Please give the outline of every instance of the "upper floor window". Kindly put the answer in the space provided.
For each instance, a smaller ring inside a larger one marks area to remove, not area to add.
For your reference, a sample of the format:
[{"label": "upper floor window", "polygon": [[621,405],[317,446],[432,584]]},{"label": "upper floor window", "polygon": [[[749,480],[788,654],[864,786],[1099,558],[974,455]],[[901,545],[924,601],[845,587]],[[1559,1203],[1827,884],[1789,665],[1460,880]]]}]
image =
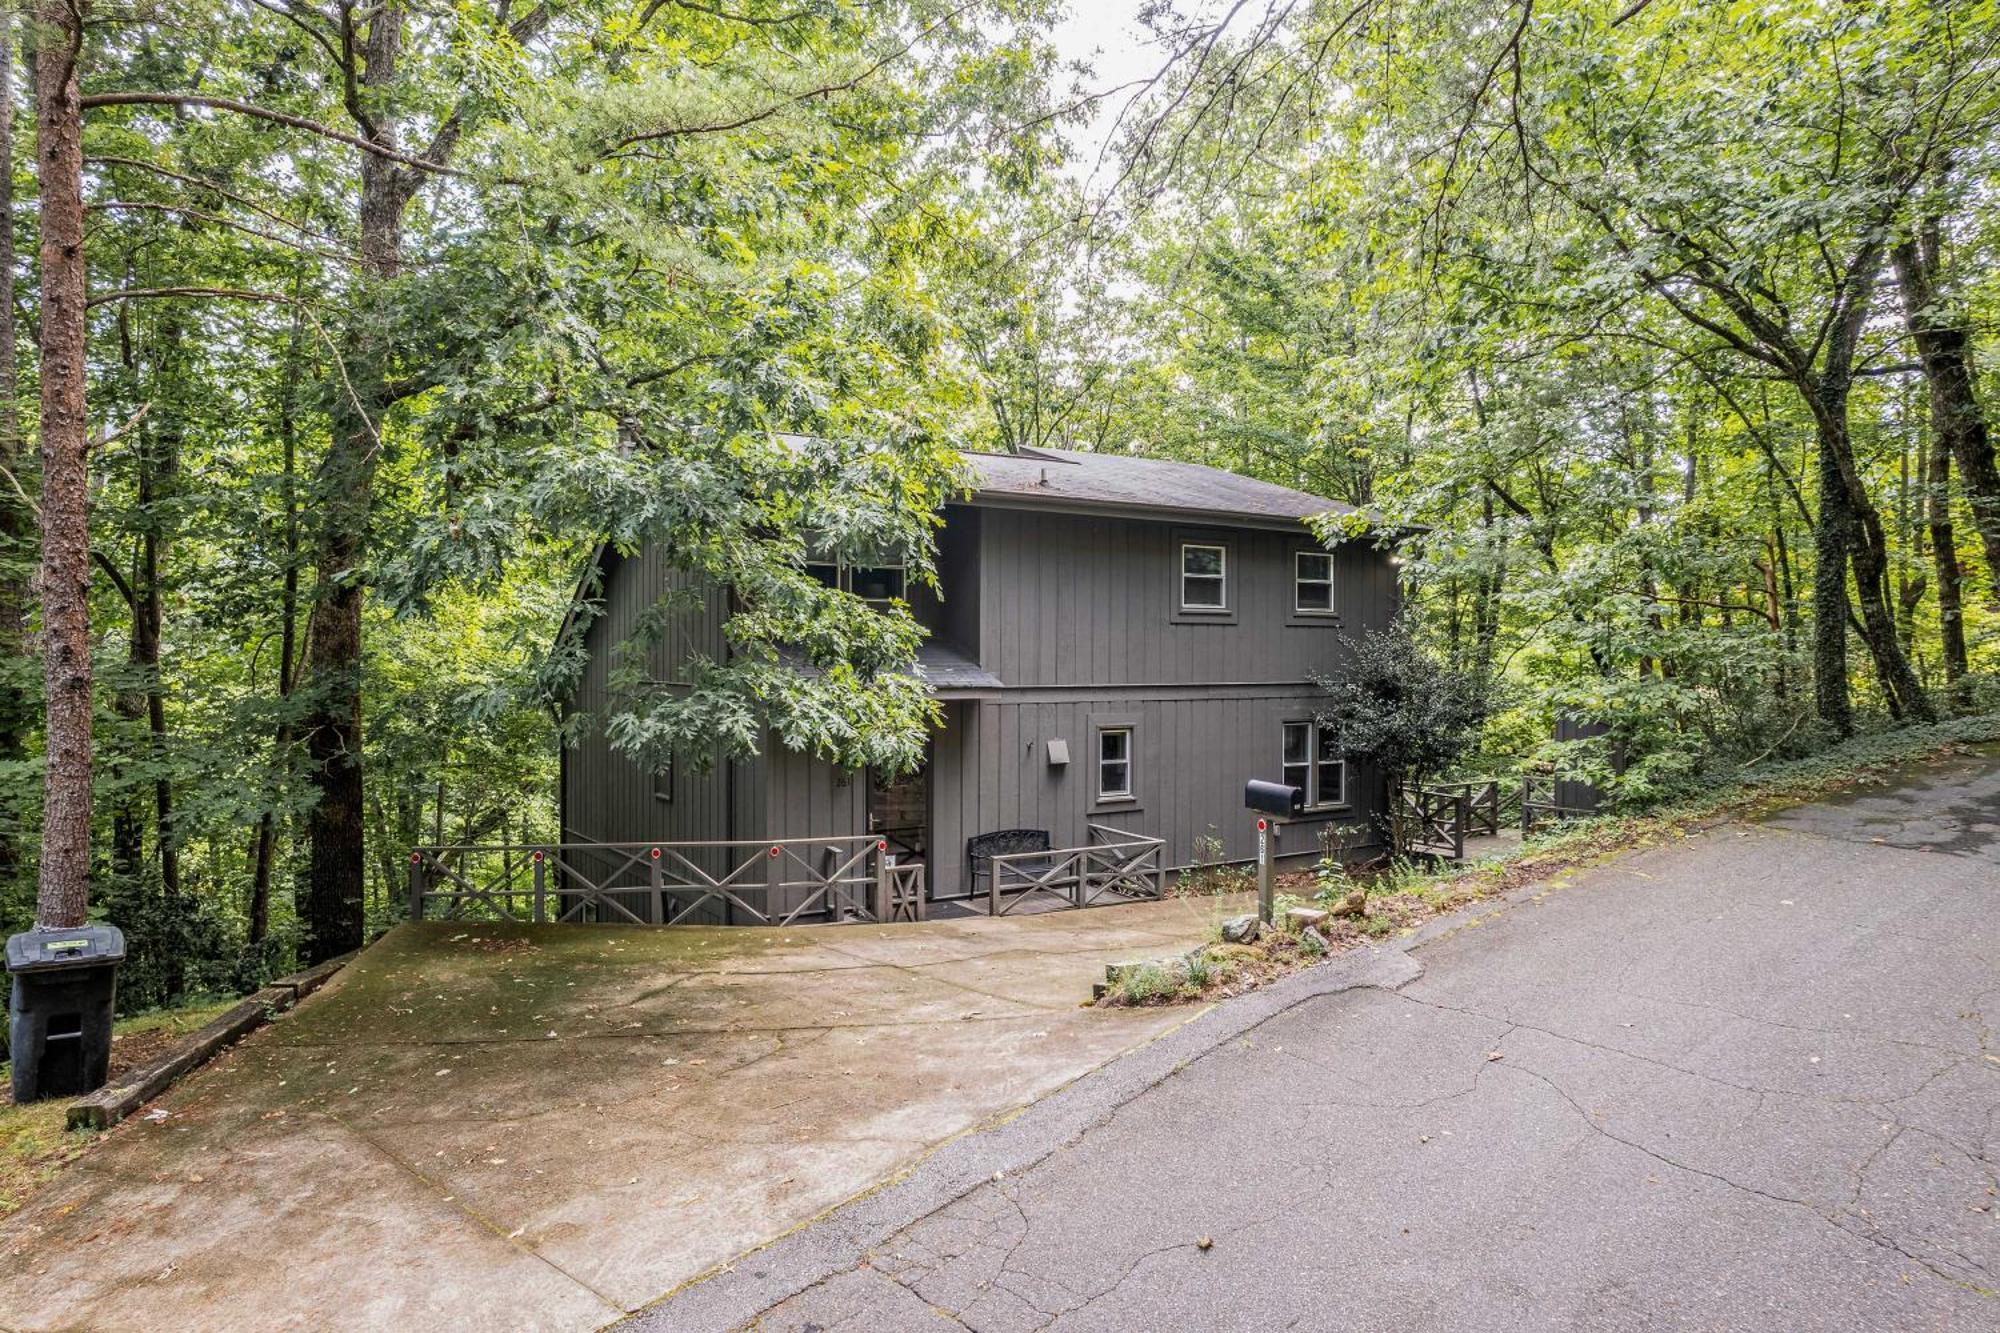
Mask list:
[{"label": "upper floor window", "polygon": [[901,563],[881,563],[862,566],[852,566],[847,569],[849,591],[873,605],[886,607],[889,603],[903,599],[905,594],[905,570]]},{"label": "upper floor window", "polygon": [[810,558],[804,566],[807,575],[826,587],[849,592],[872,605],[884,608],[905,597],[905,566],[899,561],[887,555],[870,559],[866,564]]},{"label": "upper floor window", "polygon": [[1330,552],[1300,551],[1295,554],[1295,611],[1302,614],[1331,614],[1334,609],[1333,559]]},{"label": "upper floor window", "polygon": [[1181,608],[1191,610],[1224,610],[1227,606],[1226,581],[1227,548],[1218,544],[1184,543],[1181,547]]},{"label": "upper floor window", "polygon": [[1283,723],[1281,780],[1284,784],[1301,788],[1307,806],[1334,806],[1344,803],[1345,762],[1340,750],[1337,728],[1308,721]]},{"label": "upper floor window", "polygon": [[1132,774],[1132,729],[1123,727],[1107,727],[1098,731],[1098,766],[1097,796],[1100,801],[1127,799],[1133,797]]},{"label": "upper floor window", "polygon": [[653,768],[651,778],[651,793],[654,800],[664,803],[671,803],[673,799],[674,773],[672,761],[668,760],[665,764]]}]

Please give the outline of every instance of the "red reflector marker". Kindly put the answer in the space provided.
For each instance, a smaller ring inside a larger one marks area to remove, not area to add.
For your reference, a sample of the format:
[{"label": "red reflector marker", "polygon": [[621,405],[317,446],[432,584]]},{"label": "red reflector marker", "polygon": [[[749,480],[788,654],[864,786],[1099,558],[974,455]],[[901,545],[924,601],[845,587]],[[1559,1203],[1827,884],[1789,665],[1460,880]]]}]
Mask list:
[{"label": "red reflector marker", "polygon": [[781,854],[781,847],[774,845],[769,848],[768,855],[772,858],[778,858]]},{"label": "red reflector marker", "polygon": [[660,859],[662,854],[660,849],[656,847],[650,850],[650,854],[653,859]]},{"label": "red reflector marker", "polygon": [[1268,828],[1268,821],[1260,818],[1257,822],[1256,828],[1260,832],[1265,832]]}]

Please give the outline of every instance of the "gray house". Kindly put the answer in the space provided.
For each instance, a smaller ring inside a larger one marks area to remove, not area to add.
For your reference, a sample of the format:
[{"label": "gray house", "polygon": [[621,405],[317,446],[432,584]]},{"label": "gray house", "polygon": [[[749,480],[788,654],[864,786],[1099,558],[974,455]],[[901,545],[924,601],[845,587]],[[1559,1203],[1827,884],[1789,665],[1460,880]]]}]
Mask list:
[{"label": "gray house", "polygon": [[[1316,675],[1339,672],[1346,638],[1389,623],[1399,602],[1392,556],[1370,539],[1322,545],[1304,520],[1347,505],[1200,465],[1107,454],[1043,450],[967,457],[977,479],[965,501],[947,506],[937,546],[942,597],[904,583],[899,568],[827,568],[815,572],[865,597],[905,597],[930,636],[918,661],[945,713],[921,773],[890,781],[770,745],[759,755],[647,774],[594,734],[564,756],[561,799],[564,844],[679,844],[635,855],[739,888],[761,874],[720,844],[769,844],[773,867],[759,910],[816,919],[839,914],[840,896],[778,892],[780,846],[808,839],[824,866],[843,860],[845,846],[887,847],[900,866],[923,866],[917,891],[933,914],[956,902],[997,907],[969,854],[983,835],[1024,830],[1054,849],[1153,843],[1155,871],[1255,855],[1254,820],[1241,806],[1247,778],[1279,779],[1305,789],[1308,809],[1282,842],[1285,857],[1316,857],[1328,825],[1350,831],[1350,847],[1369,846],[1385,796],[1380,778],[1343,760],[1338,738],[1315,727]],[[605,558],[602,613],[586,631],[589,664],[570,707],[603,714],[609,651],[662,594],[692,578],[648,552]],[[727,593],[715,586],[654,650],[653,673],[665,680],[689,653],[723,654]],[[738,920],[749,902],[725,890],[685,918],[666,903],[663,919]],[[662,920],[662,900],[635,894],[630,914]]]}]

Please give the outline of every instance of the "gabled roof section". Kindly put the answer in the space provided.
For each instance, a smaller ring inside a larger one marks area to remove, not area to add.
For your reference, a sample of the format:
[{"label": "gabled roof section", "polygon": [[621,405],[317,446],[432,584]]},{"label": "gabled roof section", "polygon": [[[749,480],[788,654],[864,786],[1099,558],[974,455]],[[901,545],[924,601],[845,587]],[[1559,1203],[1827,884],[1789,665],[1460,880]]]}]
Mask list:
[{"label": "gabled roof section", "polygon": [[1009,454],[967,453],[963,456],[974,471],[973,502],[1083,510],[1118,509],[1289,527],[1326,512],[1341,515],[1360,513],[1352,505],[1205,465],[1122,454],[1039,448]]}]

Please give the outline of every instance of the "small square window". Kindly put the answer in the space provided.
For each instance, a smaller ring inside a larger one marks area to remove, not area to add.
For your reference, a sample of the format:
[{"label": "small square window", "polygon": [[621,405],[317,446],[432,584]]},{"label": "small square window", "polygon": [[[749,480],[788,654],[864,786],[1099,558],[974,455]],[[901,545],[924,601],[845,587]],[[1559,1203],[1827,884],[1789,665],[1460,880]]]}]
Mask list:
[{"label": "small square window", "polygon": [[1333,556],[1324,552],[1299,551],[1295,557],[1295,611],[1304,614],[1330,614],[1334,611]]},{"label": "small square window", "polygon": [[673,799],[674,777],[673,765],[670,761],[662,766],[654,768],[651,777],[651,794],[654,800],[663,803],[671,803]]},{"label": "small square window", "polygon": [[1226,548],[1220,545],[1198,544],[1182,544],[1181,604],[1183,609],[1200,610],[1223,610],[1227,608],[1226,589]]},{"label": "small square window", "polygon": [[1130,728],[1106,728],[1098,732],[1098,796],[1099,800],[1128,799],[1133,795],[1131,765],[1131,744],[1132,734]]}]

